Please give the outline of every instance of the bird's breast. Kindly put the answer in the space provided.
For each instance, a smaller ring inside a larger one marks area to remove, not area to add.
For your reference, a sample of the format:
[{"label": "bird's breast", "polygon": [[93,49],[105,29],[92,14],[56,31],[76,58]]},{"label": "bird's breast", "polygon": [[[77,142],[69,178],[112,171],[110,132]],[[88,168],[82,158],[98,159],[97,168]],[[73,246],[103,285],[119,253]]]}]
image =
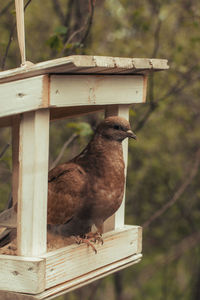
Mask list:
[{"label": "bird's breast", "polygon": [[124,162],[122,156],[117,156],[117,158],[110,157],[104,160],[104,164],[100,166],[98,172],[93,177],[91,181],[92,185],[90,188],[92,196],[93,194],[93,199],[90,199],[92,208],[93,215],[103,220],[103,221],[113,214],[114,214],[121,204],[123,198],[125,177],[124,174]]}]

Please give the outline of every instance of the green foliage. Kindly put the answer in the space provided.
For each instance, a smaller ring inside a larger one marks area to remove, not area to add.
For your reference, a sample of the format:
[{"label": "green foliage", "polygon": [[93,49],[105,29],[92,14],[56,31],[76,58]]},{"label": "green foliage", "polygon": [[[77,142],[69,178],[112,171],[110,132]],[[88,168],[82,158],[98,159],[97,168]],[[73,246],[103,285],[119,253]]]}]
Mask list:
[{"label": "green foliage", "polygon": [[73,128],[74,130],[79,136],[84,137],[89,137],[91,136],[93,132],[91,128],[90,124],[89,124],[85,122],[71,122],[67,124],[68,129],[69,128]]},{"label": "green foliage", "polygon": [[58,52],[59,52],[63,49],[64,45],[63,44],[62,37],[67,33],[68,29],[67,27],[63,26],[57,26],[54,31],[54,34],[48,39],[46,43],[48,44],[46,45],[49,45],[51,49],[56,50]]}]

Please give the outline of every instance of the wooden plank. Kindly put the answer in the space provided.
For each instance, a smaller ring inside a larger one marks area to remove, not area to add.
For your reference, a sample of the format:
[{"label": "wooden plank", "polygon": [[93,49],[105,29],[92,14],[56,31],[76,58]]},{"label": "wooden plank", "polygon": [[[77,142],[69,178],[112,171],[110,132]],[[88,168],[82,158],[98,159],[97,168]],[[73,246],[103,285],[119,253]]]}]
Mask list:
[{"label": "wooden plank", "polygon": [[[165,70],[169,68],[166,59],[154,59],[122,58],[100,56],[96,56],[74,55],[75,56],[64,57],[35,64],[36,65],[27,65],[23,67],[5,71],[0,72],[0,83],[7,82],[15,80],[22,79],[34,76],[53,73],[77,73],[88,74],[88,72],[92,74],[107,72],[110,68],[110,73],[115,74],[121,73],[123,68],[125,74],[129,72],[132,74],[137,74],[138,71],[144,70],[144,74],[150,70],[155,70],[153,71],[161,70]],[[132,65],[130,69],[130,60],[132,60]],[[121,59],[121,62],[118,61]]]},{"label": "wooden plank", "polygon": [[35,110],[39,108],[43,108],[48,106],[46,96],[47,98],[47,92],[44,91],[44,89],[47,89],[47,80],[46,76],[40,76],[9,83],[0,84],[0,117],[3,117],[16,114],[22,113],[28,111]]},{"label": "wooden plank", "polygon": [[88,114],[100,111],[103,111],[105,108],[105,106],[97,105],[93,106],[86,105],[88,106],[80,106],[70,107],[52,108],[50,110],[50,118],[52,121],[69,117],[79,116]]},{"label": "wooden plank", "polygon": [[165,59],[160,59],[162,60],[156,59],[150,59],[150,64],[152,65],[152,69],[155,70],[159,71],[160,70],[167,69],[169,68],[168,63],[169,62]]},{"label": "wooden plank", "polygon": [[21,57],[21,61],[22,65],[24,65],[26,60],[25,47],[25,35],[24,18],[24,1],[22,0],[15,0],[16,16],[17,31],[18,41]]},{"label": "wooden plank", "polygon": [[34,112],[30,112],[23,115],[20,125],[19,140],[19,146],[20,150],[19,157],[19,169],[18,212],[17,240],[18,248],[18,254],[24,256],[37,256],[46,252],[46,235],[47,213],[47,200],[48,178],[48,162],[49,140],[49,109],[44,109]]},{"label": "wooden plank", "polygon": [[40,258],[26,258],[14,256],[4,255],[0,255],[0,290],[5,290],[26,293],[30,293],[35,294],[43,291],[45,287],[45,260]]},{"label": "wooden plank", "polygon": [[35,299],[44,299],[49,300],[67,293],[91,283],[94,281],[109,275],[115,272],[131,266],[141,261],[142,254],[136,254],[123,259],[93,271],[89,273],[75,279],[69,282],[67,282],[46,290],[43,292],[35,296]]},{"label": "wooden plank", "polygon": [[142,254],[137,254],[123,259],[114,263],[103,267],[86,274],[83,276],[77,278],[69,282],[65,282],[49,289],[45,290],[45,291],[34,296],[34,295],[18,293],[10,292],[0,291],[0,300],[35,300],[40,299],[40,300],[44,299],[49,300],[67,293],[91,283],[94,281],[104,277],[113,273],[114,272],[119,271],[132,265],[137,263],[141,261]]},{"label": "wooden plank", "polygon": [[52,75],[50,81],[51,79],[50,90],[50,105],[54,107],[76,106],[87,105],[93,105],[126,104],[139,103],[143,102],[144,93],[144,80],[143,76],[96,76],[78,75],[74,76],[62,75]]},{"label": "wooden plank", "polygon": [[[95,112],[102,111],[106,108],[105,107],[104,105],[94,105],[96,106],[90,105],[86,105],[88,106],[62,107],[57,108],[51,107],[50,110],[50,117],[51,121],[62,119],[69,117],[79,116]],[[0,118],[0,127],[5,127],[12,126],[13,122],[13,117],[15,120],[16,115],[12,116],[4,117]]]},{"label": "wooden plank", "polygon": [[138,236],[139,226],[126,226],[122,229],[119,229],[105,234],[103,235],[104,241],[104,245],[98,244],[95,246],[97,250],[97,254],[95,254],[92,248],[84,244],[79,245],[73,244],[67,247],[54,251],[48,253],[40,257],[46,259],[46,288],[49,288],[53,286],[72,279],[73,278],[81,276],[98,268],[100,268],[106,265],[114,263],[114,262],[137,253],[138,249]]},{"label": "wooden plank", "polygon": [[135,68],[135,70],[148,70],[153,69],[150,59],[146,58],[133,58],[132,61]]},{"label": "wooden plank", "polygon": [[[104,226],[104,231],[106,232],[117,228],[121,228],[124,226],[125,210],[125,196],[126,188],[126,184],[125,182],[125,187],[123,200],[121,205],[120,207],[115,214],[111,216],[108,220],[105,221]],[[117,115],[129,120],[129,105],[112,105],[114,106],[109,106],[106,108],[105,115],[106,117],[111,116]],[[125,139],[122,144],[123,148],[123,153],[125,165],[125,177],[126,179],[127,171],[128,151],[128,139]]]}]

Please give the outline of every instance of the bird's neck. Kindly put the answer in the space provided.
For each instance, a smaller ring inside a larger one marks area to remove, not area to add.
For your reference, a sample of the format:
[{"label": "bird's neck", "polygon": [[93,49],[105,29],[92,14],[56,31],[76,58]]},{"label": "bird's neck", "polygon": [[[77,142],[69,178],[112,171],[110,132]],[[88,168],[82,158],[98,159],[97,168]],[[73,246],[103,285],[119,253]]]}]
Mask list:
[{"label": "bird's neck", "polygon": [[92,149],[92,153],[94,151],[99,154],[103,154],[101,155],[108,154],[110,151],[110,155],[112,153],[117,153],[117,155],[123,155],[122,147],[122,143],[118,141],[101,136],[103,135],[96,135],[94,136],[89,145],[89,148]]}]

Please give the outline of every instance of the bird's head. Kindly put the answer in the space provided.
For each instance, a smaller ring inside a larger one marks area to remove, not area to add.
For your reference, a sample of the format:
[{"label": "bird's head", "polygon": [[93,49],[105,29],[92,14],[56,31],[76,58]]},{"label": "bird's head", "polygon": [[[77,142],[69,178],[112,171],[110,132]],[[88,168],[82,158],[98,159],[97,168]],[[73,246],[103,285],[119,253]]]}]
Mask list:
[{"label": "bird's head", "polygon": [[104,119],[98,126],[96,132],[101,135],[101,136],[111,140],[122,142],[126,137],[136,139],[136,136],[131,129],[130,124],[127,120],[121,117],[117,116],[112,116]]}]

